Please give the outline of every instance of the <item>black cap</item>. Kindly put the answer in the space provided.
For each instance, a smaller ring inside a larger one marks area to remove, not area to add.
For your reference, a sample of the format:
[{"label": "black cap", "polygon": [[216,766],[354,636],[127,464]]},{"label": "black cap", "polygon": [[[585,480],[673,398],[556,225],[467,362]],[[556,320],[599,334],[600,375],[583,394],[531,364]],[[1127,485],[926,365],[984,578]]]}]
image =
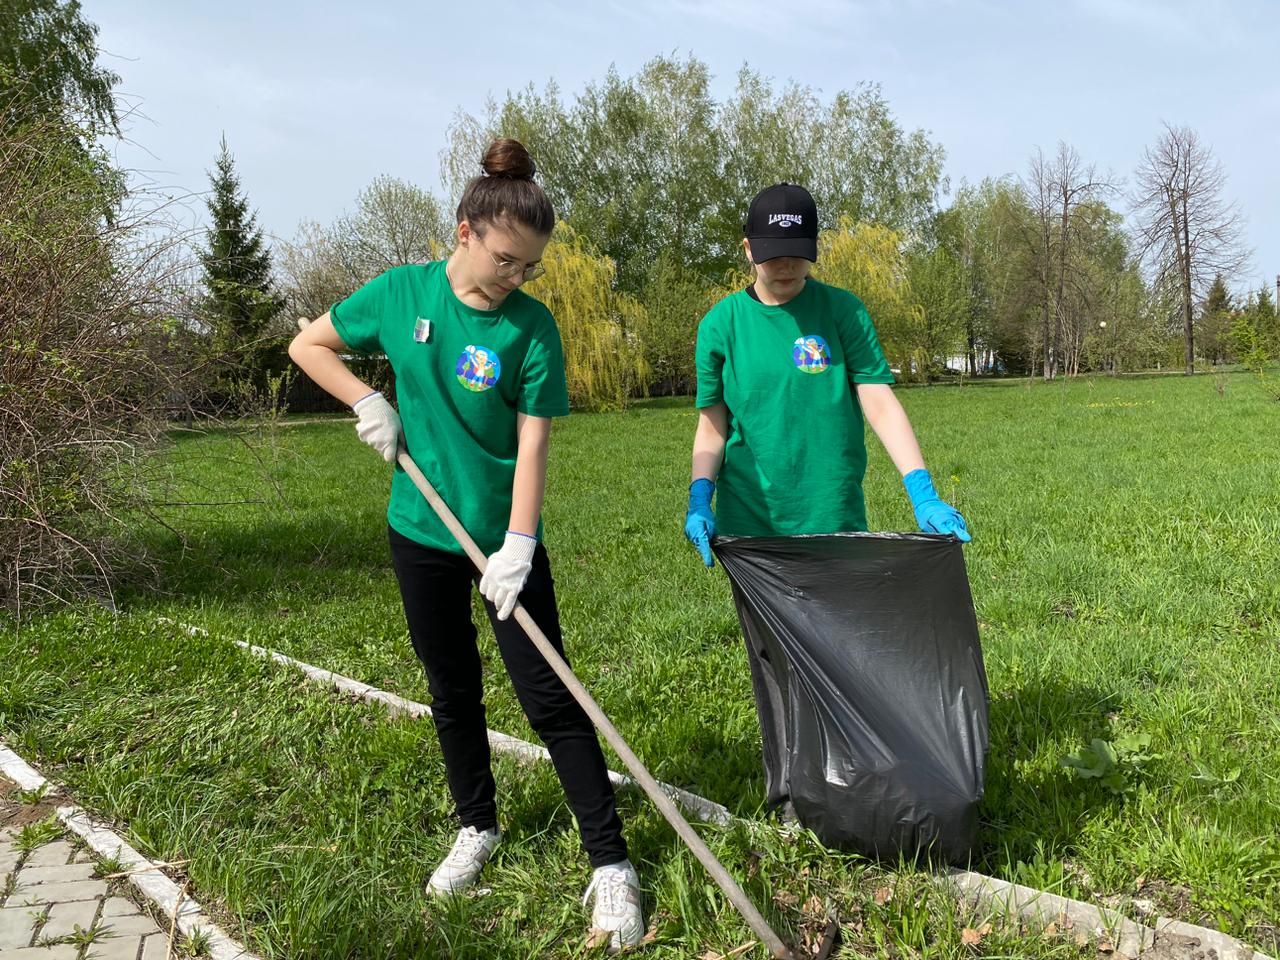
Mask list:
[{"label": "black cap", "polygon": [[818,229],[816,204],[808,191],[802,187],[781,182],[760,192],[751,203],[744,229],[745,235],[750,242],[752,258],[757,263],[781,257],[797,257],[816,262]]}]

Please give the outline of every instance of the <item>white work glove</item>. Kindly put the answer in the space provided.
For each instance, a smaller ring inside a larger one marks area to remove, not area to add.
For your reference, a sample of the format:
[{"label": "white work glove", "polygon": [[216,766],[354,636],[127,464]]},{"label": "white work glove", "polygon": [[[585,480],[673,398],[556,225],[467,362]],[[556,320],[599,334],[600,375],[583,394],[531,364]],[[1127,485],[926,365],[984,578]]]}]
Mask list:
[{"label": "white work glove", "polygon": [[357,434],[361,440],[375,449],[389,463],[396,460],[402,429],[400,417],[396,411],[380,392],[374,392],[359,400],[352,408],[358,418],[356,429]]},{"label": "white work glove", "polygon": [[489,557],[479,587],[481,594],[494,605],[500,620],[505,620],[509,617],[526,582],[532,567],[532,559],[537,543],[536,538],[508,531],[503,546]]}]

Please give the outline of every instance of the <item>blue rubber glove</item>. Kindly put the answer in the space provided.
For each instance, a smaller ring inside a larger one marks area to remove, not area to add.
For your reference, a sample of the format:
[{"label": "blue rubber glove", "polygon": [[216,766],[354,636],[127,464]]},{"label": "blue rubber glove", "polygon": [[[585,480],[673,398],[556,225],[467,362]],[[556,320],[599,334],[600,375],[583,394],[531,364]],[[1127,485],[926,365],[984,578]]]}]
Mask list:
[{"label": "blue rubber glove", "polygon": [[714,482],[704,477],[691,482],[689,493],[689,503],[685,526],[685,535],[698,550],[706,567],[710,568],[714,566],[714,560],[709,543],[716,533],[715,517],[711,506],[711,502],[715,487]]},{"label": "blue rubber glove", "polygon": [[910,498],[916,519],[921,531],[928,533],[949,534],[964,542],[969,542],[972,538],[960,513],[938,496],[929,473],[926,469],[921,468],[909,472],[903,478],[904,486]]}]

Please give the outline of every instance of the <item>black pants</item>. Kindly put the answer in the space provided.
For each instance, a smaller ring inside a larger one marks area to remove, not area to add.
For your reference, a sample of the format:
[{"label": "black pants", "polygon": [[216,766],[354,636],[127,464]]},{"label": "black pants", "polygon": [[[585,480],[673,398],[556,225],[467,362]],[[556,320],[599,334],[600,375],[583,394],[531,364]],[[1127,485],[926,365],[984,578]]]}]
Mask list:
[{"label": "black pants", "polygon": [[[443,755],[449,787],[462,825],[482,830],[497,827],[496,789],[491,770],[483,700],[482,673],[470,605],[471,587],[480,577],[467,557],[425,547],[389,529],[391,551],[413,646],[425,668],[432,700],[432,711]],[[526,717],[547,748],[579,827],[581,839],[594,868],[628,858],[605,761],[591,721],[513,618],[500,622],[492,605],[485,601],[499,650]],[[534,554],[532,571],[519,599],[559,653],[564,651],[546,548],[539,544]]]}]

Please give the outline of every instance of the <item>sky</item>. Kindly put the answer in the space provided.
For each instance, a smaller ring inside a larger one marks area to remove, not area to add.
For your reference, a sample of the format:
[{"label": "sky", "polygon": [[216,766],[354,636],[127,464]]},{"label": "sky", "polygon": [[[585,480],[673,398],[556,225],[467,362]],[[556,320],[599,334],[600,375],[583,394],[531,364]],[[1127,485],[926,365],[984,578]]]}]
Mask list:
[{"label": "sky", "polygon": [[729,97],[744,63],[781,85],[792,80],[830,96],[863,82],[877,83],[902,127],[924,130],[945,149],[950,184],[1024,172],[1037,147],[1051,154],[1061,139],[1125,187],[1164,123],[1192,127],[1227,172],[1226,195],[1243,213],[1251,262],[1236,289],[1273,285],[1280,266],[1280,4],[1273,0],[1054,0],[804,0],[786,5],[755,0],[598,0],[594,3],[489,0],[468,4],[365,0],[361,3],[223,0],[216,4],[147,0],[82,0],[83,15],[99,27],[100,64],[119,74],[126,129],[116,157],[141,182],[187,200],[181,214],[192,228],[204,223],[203,194],[224,132],[258,222],[270,237],[292,239],[304,218],[330,224],[377,175],[389,174],[440,193],[439,158],[456,111],[480,113],[487,98],[554,79],[567,99],[613,67],[630,76],[656,55],[694,56],[709,66],[717,99]]}]

